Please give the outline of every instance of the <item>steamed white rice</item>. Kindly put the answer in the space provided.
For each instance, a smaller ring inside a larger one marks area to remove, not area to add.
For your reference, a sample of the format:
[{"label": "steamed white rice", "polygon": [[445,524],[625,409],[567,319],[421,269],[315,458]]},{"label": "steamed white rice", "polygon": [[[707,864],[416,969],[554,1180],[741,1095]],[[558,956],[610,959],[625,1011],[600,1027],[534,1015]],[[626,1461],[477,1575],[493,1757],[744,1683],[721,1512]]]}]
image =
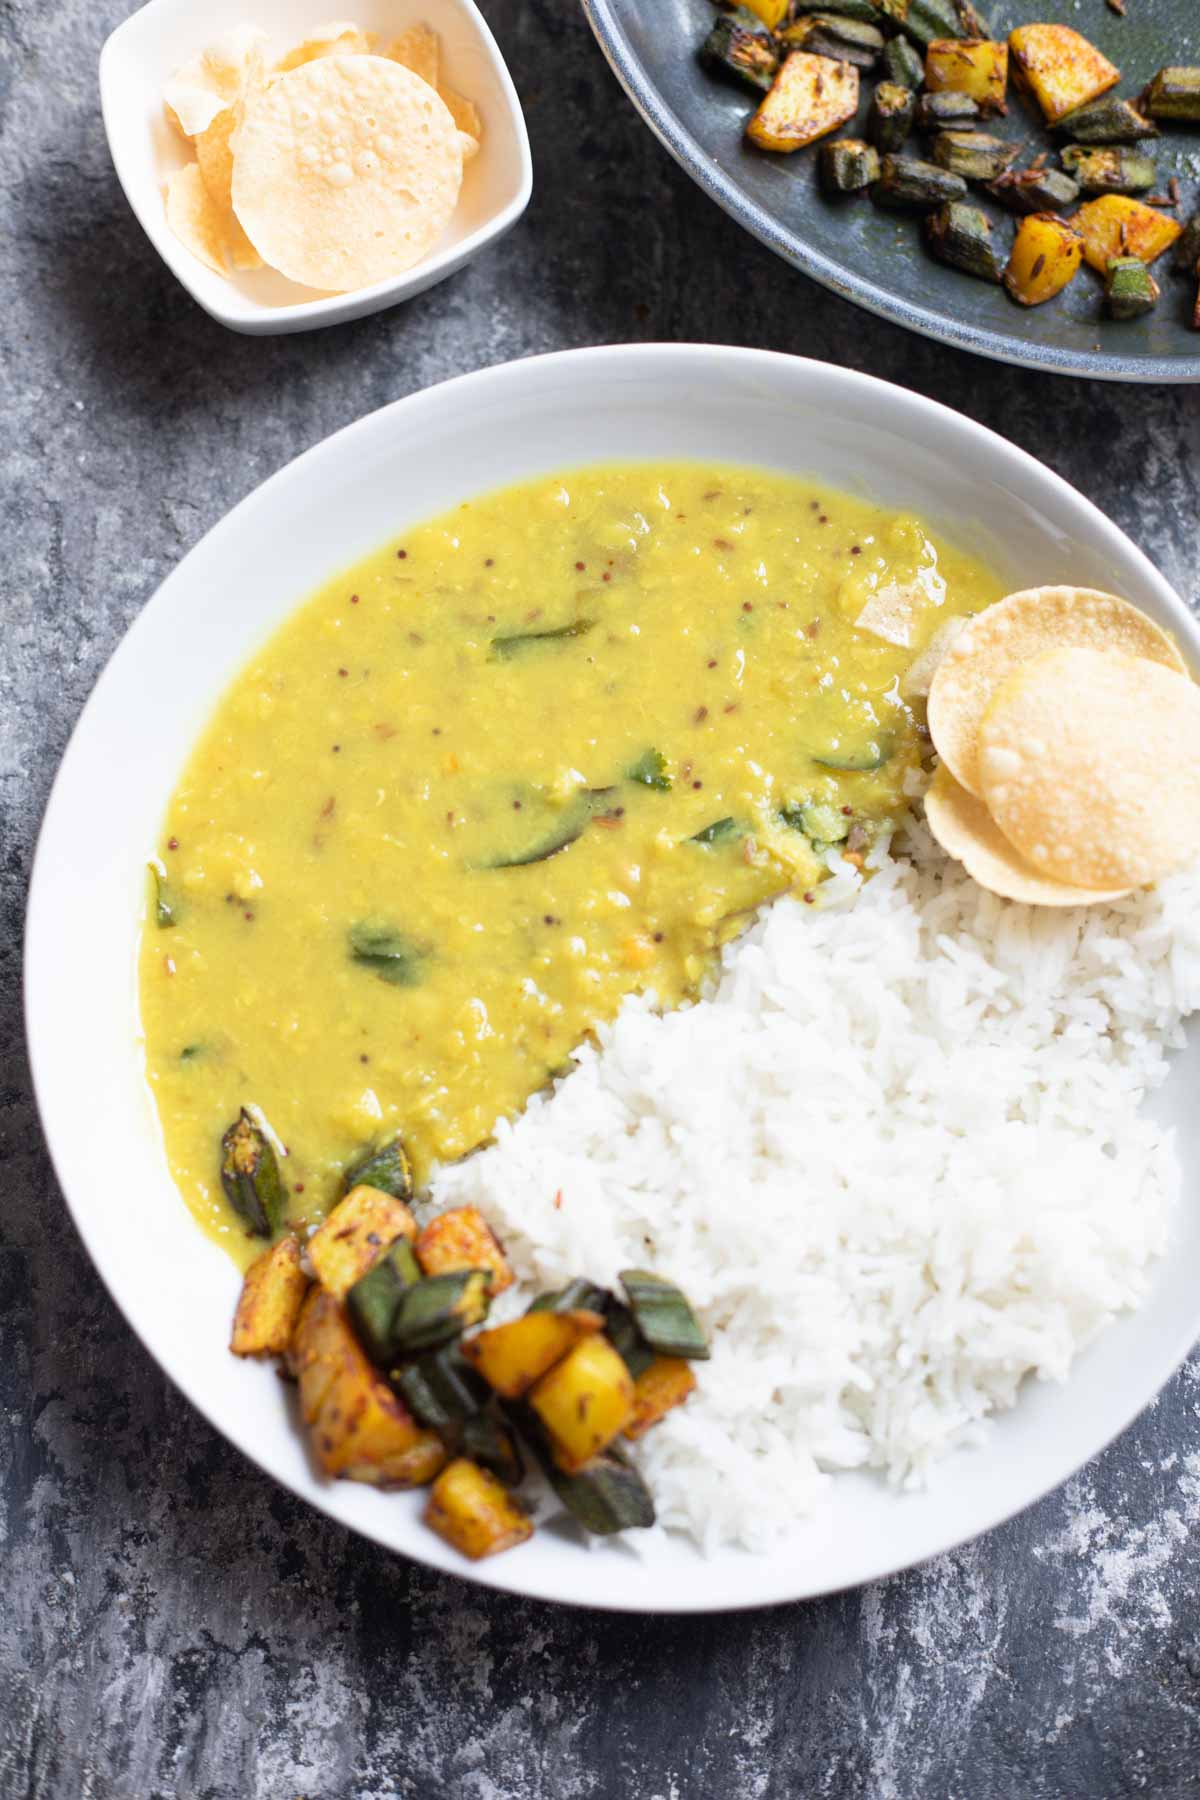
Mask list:
[{"label": "steamed white rice", "polygon": [[844,863],[813,906],[783,899],[725,954],[719,984],[701,1003],[663,1015],[646,999],[631,999],[556,1088],[497,1129],[495,1145],[435,1177],[435,1203],[479,1205],[503,1239],[521,1281],[504,1312],[521,1310],[530,1293],[580,1274],[613,1286],[621,1267],[651,1267],[677,1280],[701,1313],[714,1347],[695,1394],[644,1439],[636,1451],[663,1522],[711,1547],[733,1540],[760,1547],[818,1504],[837,1470],[874,1468],[896,1483],[918,1483],[932,1461],[979,1434],[986,1413],[1012,1404],[1025,1375],[1064,1379],[1076,1354],[1117,1312],[1140,1303],[1152,1260],[1162,1253],[1181,1176],[1170,1136],[1138,1112],[1145,1093],[1162,1080],[1185,1015],[1200,1006],[1200,869],[1117,904],[1062,912],[1022,907],[990,897],[916,827],[864,886]]}]

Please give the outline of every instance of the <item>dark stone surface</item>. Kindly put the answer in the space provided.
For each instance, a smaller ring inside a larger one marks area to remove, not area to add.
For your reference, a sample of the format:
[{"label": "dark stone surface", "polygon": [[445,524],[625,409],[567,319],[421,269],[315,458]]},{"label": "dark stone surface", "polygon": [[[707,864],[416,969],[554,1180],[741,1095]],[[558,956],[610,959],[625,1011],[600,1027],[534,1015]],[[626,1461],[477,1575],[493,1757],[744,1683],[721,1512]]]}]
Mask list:
[{"label": "dark stone surface", "polygon": [[945,352],[866,318],[789,273],[699,197],[640,126],[566,0],[490,0],[488,7],[529,112],[539,190],[525,222],[497,251],[411,306],[334,331],[273,341],[232,338],[194,308],[155,257],[126,208],[105,153],[93,74],[101,39],[122,14],[118,0],[9,0],[0,12],[0,349],[4,393],[0,821],[2,1052],[0,1266],[0,1794],[7,1800],[291,1800],[584,1800],[588,1796],[1008,1800],[1196,1794],[1200,1780],[1200,1363],[1192,1363],[1125,1437],[1063,1491],[986,1540],[906,1577],[818,1604],[684,1623],[582,1614],[490,1596],[384,1556],[304,1509],[229,1450],[168,1386],[104,1296],[67,1220],[40,1142],[21,1039],[19,949],[25,886],[40,809],[71,726],[106,656],[169,567],[230,504],[297,452],[381,402],[459,371],[548,349],[631,338],[735,341],[825,357],[904,382],[978,417],[1049,462],[1119,520],[1190,599],[1196,595],[1200,415],[1194,390],[1132,392],[1041,379]]}]

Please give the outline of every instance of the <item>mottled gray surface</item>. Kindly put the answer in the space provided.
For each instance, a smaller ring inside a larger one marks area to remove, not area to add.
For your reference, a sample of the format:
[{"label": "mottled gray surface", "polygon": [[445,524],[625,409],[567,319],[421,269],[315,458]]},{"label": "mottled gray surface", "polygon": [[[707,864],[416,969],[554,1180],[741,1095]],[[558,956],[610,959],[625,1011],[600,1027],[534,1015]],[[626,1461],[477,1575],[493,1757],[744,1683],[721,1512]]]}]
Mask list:
[{"label": "mottled gray surface", "polygon": [[2,9],[0,329],[5,415],[0,744],[3,1037],[0,1246],[0,1795],[3,1799],[372,1800],[577,1800],[854,1796],[982,1800],[1196,1794],[1200,1780],[1200,1362],[1193,1363],[1131,1432],[1067,1489],[983,1542],[912,1575],[820,1604],[686,1623],[621,1619],[516,1603],[389,1559],[293,1502],[215,1437],[159,1375],[101,1291],[67,1220],[38,1135],[22,1046],[18,963],[24,893],[37,820],[71,725],[109,651],[173,562],[231,503],[298,451],[379,403],[450,374],[534,351],[626,338],[717,339],[805,352],[887,375],[973,413],[1048,461],[1118,519],[1190,598],[1196,597],[1199,426],[1195,391],[1128,392],[1047,381],[933,349],[863,317],[787,272],[702,199],[650,139],[622,99],[568,0],[489,0],[529,116],[539,189],[525,222],[496,253],[408,308],[317,336],[253,341],[228,336],[190,305],[129,216],[106,158],[95,91],[94,60],[121,0],[7,0]]}]

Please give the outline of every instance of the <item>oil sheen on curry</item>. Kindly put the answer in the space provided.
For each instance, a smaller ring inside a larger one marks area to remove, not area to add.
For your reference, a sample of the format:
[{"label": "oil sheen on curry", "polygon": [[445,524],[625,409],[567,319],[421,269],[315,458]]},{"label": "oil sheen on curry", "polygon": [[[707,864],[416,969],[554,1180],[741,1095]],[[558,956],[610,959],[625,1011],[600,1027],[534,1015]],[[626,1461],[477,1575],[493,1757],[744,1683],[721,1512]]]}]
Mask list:
[{"label": "oil sheen on curry", "polygon": [[329,1209],[348,1161],[401,1132],[421,1178],[432,1163],[468,1153],[560,1070],[574,1047],[639,989],[672,1006],[698,992],[721,944],[742,930],[762,903],[787,890],[812,895],[832,844],[858,856],[897,810],[921,749],[922,705],[902,693],[904,673],[945,618],[989,605],[1001,588],[978,563],[931,537],[918,520],[770,473],[679,464],[597,467],[475,499],[380,550],[312,597],[255,657],[223,698],[172,799],[156,855],[161,890],[143,931],[141,998],[147,1066],[174,1175],[195,1215],[243,1262],[253,1247],[226,1205],[219,1180],[220,1136],[243,1105],[258,1107],[283,1146],[292,1220],[302,1228]]}]

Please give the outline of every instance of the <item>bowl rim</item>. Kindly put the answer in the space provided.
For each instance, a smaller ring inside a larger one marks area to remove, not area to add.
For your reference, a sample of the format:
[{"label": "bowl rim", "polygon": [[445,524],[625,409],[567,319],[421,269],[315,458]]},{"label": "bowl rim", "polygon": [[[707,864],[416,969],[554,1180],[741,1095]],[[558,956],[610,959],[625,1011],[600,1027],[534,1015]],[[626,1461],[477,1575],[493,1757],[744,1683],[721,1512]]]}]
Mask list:
[{"label": "bowl rim", "polygon": [[25,923],[24,988],[26,1038],[36,1104],[52,1165],[79,1237],[121,1314],[156,1363],[205,1419],[259,1468],[332,1519],[395,1553],[490,1588],[526,1597],[622,1612],[724,1612],[813,1598],[884,1577],[961,1546],[1027,1509],[1098,1454],[1141,1413],[1189,1353],[1196,1334],[1194,1326],[1174,1331],[1149,1359],[1144,1384],[1083,1453],[1070,1449],[1056,1474],[1014,1501],[1006,1496],[990,1503],[989,1511],[920,1555],[885,1551],[851,1581],[819,1577],[799,1590],[792,1575],[783,1586],[769,1578],[770,1556],[746,1555],[747,1580],[736,1596],[707,1597],[699,1572],[692,1588],[652,1607],[621,1591],[597,1595],[541,1580],[517,1557],[468,1567],[432,1534],[400,1549],[384,1529],[344,1515],[331,1495],[335,1482],[316,1492],[300,1488],[257,1450],[252,1430],[217,1417],[203,1382],[190,1380],[173,1363],[171,1350],[138,1315],[138,1291],[89,1210],[87,1191],[63,1178],[68,1133],[61,1131],[61,1081],[53,1067],[48,1019],[57,965],[41,897],[54,883],[54,841],[70,829],[64,794],[78,744],[114,680],[114,664],[135,655],[149,618],[173,607],[175,578],[185,562],[224,537],[235,540],[278,491],[295,480],[297,472],[343,456],[356,439],[388,431],[432,402],[443,416],[459,394],[485,390],[494,416],[497,400],[518,406],[523,385],[545,375],[566,392],[582,370],[648,372],[659,358],[699,380],[714,357],[761,390],[785,367],[877,403],[882,396],[903,415],[932,422],[952,456],[956,437],[985,448],[995,463],[995,481],[1022,498],[1031,481],[1059,528],[1089,535],[1096,546],[1115,549],[1142,574],[1192,658],[1200,664],[1200,625],[1143,552],[1067,481],[1014,444],[936,401],[867,374],[777,352],[714,345],[648,344],[560,351],[463,374],[391,402],[332,433],[279,469],[237,503],[174,566],[123,635],[98,678],[73,728],[48,796],[32,865]]},{"label": "bowl rim", "polygon": [[695,183],[734,220],[785,261],[839,297],[926,338],[994,360],[1040,372],[1127,383],[1186,385],[1200,383],[1200,354],[1176,357],[1125,355],[1118,351],[1091,352],[1036,344],[1009,333],[975,325],[903,299],[864,276],[846,270],[771,216],[698,142],[658,90],[634,48],[620,18],[620,0],[581,0],[583,11],[615,77],[643,121]]},{"label": "bowl rim", "polygon": [[475,0],[452,0],[455,7],[468,19],[492,69],[503,97],[516,155],[517,186],[509,200],[457,243],[436,249],[408,270],[369,286],[290,305],[268,306],[243,295],[229,282],[229,304],[224,304],[194,279],[196,258],[172,236],[164,215],[153,215],[140,198],[138,176],[121,130],[115,124],[117,105],[114,86],[120,59],[138,39],[139,33],[152,18],[187,13],[187,0],[147,0],[110,32],[99,53],[98,80],[106,144],[125,199],[151,246],[197,305],[226,328],[250,335],[286,335],[305,329],[346,322],[412,298],[451,274],[508,231],[525,212],[533,192],[532,155],[524,113],[509,68],[490,27]]}]

